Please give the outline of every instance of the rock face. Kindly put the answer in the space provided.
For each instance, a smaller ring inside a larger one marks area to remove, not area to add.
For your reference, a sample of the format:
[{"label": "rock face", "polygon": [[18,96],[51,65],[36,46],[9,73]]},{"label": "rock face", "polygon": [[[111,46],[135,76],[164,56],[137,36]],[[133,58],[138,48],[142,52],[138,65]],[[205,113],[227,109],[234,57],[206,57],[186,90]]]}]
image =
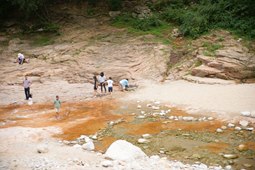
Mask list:
[{"label": "rock face", "polygon": [[[70,83],[81,83],[88,82],[93,83],[92,75],[97,74],[103,71],[107,77],[111,76],[116,83],[123,78],[129,78],[134,84],[134,80],[138,80],[142,78],[147,78],[157,80],[162,80],[162,76],[166,71],[167,67],[166,63],[167,59],[167,54],[171,50],[165,45],[154,43],[143,42],[143,36],[139,37],[130,37],[122,30],[116,29],[112,27],[104,27],[100,25],[92,27],[91,25],[103,21],[99,21],[84,19],[82,22],[86,23],[82,29],[76,29],[67,27],[63,27],[70,31],[63,30],[63,34],[61,36],[52,38],[57,42],[49,45],[33,46],[29,45],[33,43],[33,39],[21,40],[17,38],[9,40],[9,43],[5,46],[0,48],[0,57],[1,61],[0,65],[2,74],[0,76],[0,82],[2,85],[15,84],[20,84],[24,75],[28,75],[40,83],[44,82],[51,79],[55,80],[59,79],[67,81]],[[24,53],[25,57],[30,59],[30,63],[26,63],[20,66],[14,62],[17,58],[18,51]],[[153,36],[148,38],[153,40]]]},{"label": "rock face", "polygon": [[118,140],[111,144],[111,145],[107,150],[105,154],[106,157],[110,158],[115,160],[128,161],[145,158],[147,157],[145,153],[139,148],[128,142],[123,140]]},{"label": "rock face", "polygon": [[133,11],[132,15],[134,18],[144,19],[150,17],[152,14],[150,9],[146,6],[136,6],[134,9],[134,13]]},{"label": "rock face", "polygon": [[[196,57],[198,61],[203,64],[192,69],[192,76],[204,77],[219,78],[229,80],[237,79],[240,80],[255,78],[255,56],[245,47],[239,42],[228,35],[225,41],[218,43],[219,46],[218,49],[212,52],[214,54],[206,54],[206,48],[201,46],[197,53]],[[213,46],[217,43],[213,41],[206,46]]]}]

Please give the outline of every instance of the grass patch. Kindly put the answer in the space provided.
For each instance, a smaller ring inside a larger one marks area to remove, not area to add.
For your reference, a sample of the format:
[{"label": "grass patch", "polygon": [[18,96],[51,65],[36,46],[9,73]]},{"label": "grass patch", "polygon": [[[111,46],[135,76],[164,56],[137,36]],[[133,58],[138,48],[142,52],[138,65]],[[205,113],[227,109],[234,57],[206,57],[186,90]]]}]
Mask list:
[{"label": "grass patch", "polygon": [[142,35],[148,35],[150,34],[155,36],[156,38],[152,41],[157,42],[161,42],[164,44],[170,44],[171,41],[170,40],[168,37],[169,33],[172,31],[173,27],[171,24],[165,22],[158,19],[157,15],[154,15],[148,18],[144,19],[133,18],[131,15],[132,14],[124,14],[122,15],[117,17],[112,21],[112,25],[116,27],[122,28],[126,28],[128,32],[137,36]]},{"label": "grass patch", "polygon": [[217,50],[223,47],[223,45],[217,43],[205,42],[204,42],[202,46],[203,47],[205,48],[204,55],[209,56],[215,56],[215,54],[216,50]]},{"label": "grass patch", "polygon": [[197,60],[194,65],[196,67],[201,66],[203,64],[202,61],[198,60]]},{"label": "grass patch", "polygon": [[32,46],[44,46],[54,44],[54,40],[52,36],[48,35],[40,35],[35,37],[34,37],[31,43]]}]

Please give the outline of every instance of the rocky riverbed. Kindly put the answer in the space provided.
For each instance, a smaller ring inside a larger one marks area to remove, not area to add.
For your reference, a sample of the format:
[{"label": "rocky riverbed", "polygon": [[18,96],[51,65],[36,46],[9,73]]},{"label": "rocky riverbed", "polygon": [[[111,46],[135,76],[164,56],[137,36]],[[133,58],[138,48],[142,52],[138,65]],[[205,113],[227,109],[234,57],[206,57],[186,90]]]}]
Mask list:
[{"label": "rocky riverbed", "polygon": [[[223,121],[215,117],[209,116],[208,113],[190,114],[177,108],[172,107],[168,104],[157,101],[146,101],[120,102],[110,99],[101,99],[88,102],[72,103],[64,102],[60,121],[54,118],[54,112],[51,108],[51,104],[38,104],[30,106],[17,105],[1,107],[1,138],[7,135],[2,130],[19,129],[19,126],[33,128],[41,128],[49,132],[60,142],[58,145],[64,147],[89,150],[104,154],[109,146],[115,141],[119,139],[125,140],[139,147],[146,155],[151,156],[151,160],[163,160],[159,158],[173,160],[179,160],[190,165],[186,165],[180,162],[173,164],[173,167],[182,168],[189,168],[195,165],[199,166],[203,169],[209,168],[209,166],[218,167],[224,167],[238,169],[244,168],[251,169],[255,166],[255,142],[254,125],[245,117],[239,121]],[[51,153],[53,148],[44,144],[52,140],[49,138],[45,138],[41,133],[28,135],[35,130],[26,130],[21,134],[26,135],[25,139],[32,137],[35,147],[37,151]],[[59,165],[58,161],[50,161],[48,154],[44,160],[36,159],[29,165],[35,169],[51,168],[59,166],[65,168],[71,165]],[[116,162],[112,161],[108,162],[101,161],[103,165],[98,162],[98,168],[107,167],[119,167]],[[75,165],[92,167],[96,165],[78,159],[74,161],[70,159],[69,163],[76,162]],[[3,156],[2,158],[8,155],[4,150],[13,150],[6,146],[2,146]],[[4,162],[3,167],[11,168],[12,164]],[[58,130],[47,130],[49,126],[57,127]],[[132,167],[139,167],[141,162],[148,164],[142,161],[136,165],[125,165]],[[22,159],[16,162],[17,166],[24,163]],[[9,159],[17,156],[19,152],[15,151],[17,155],[13,156],[9,155]],[[160,166],[166,165],[163,162]],[[12,139],[13,144],[16,139]]]}]

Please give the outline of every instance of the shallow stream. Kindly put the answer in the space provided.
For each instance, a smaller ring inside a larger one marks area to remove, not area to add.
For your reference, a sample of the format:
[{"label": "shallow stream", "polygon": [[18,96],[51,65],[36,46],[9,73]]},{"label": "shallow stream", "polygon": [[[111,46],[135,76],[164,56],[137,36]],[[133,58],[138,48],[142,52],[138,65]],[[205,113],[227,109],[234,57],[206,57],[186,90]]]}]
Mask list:
[{"label": "shallow stream", "polygon": [[[17,126],[32,127],[44,127],[53,126],[60,127],[64,133],[53,136],[59,139],[71,141],[75,140],[82,135],[95,135],[96,133],[97,138],[94,142],[96,146],[96,150],[103,153],[109,147],[111,143],[118,139],[126,140],[141,148],[147,155],[152,155],[157,154],[163,157],[168,157],[169,159],[180,160],[187,163],[201,162],[210,165],[214,165],[218,164],[223,166],[230,165],[237,169],[245,168],[246,169],[253,169],[255,166],[255,137],[254,130],[246,130],[244,127],[239,130],[234,129],[239,126],[239,122],[233,123],[234,127],[228,127],[229,122],[221,121],[214,117],[210,117],[208,113],[192,115],[185,112],[177,108],[172,108],[164,104],[157,102],[136,102],[123,103],[112,100],[96,100],[92,101],[75,103],[63,103],[61,110],[61,117],[56,119],[54,110],[52,104],[35,104],[31,106],[17,105],[11,105],[0,107],[0,128],[5,128]],[[216,132],[216,128],[221,128],[223,132]],[[145,142],[138,142],[139,139],[145,139]],[[224,158],[229,154],[233,156],[230,158]],[[146,138],[141,136],[149,133]]]}]

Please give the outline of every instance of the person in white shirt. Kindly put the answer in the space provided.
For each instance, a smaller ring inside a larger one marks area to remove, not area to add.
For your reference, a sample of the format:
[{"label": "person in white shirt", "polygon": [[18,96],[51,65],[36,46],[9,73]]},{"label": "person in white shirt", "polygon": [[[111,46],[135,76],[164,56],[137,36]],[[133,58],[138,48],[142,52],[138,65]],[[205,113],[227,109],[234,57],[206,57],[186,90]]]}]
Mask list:
[{"label": "person in white shirt", "polygon": [[18,53],[18,62],[19,64],[23,64],[25,59],[24,55],[20,53]]},{"label": "person in white shirt", "polygon": [[23,82],[24,91],[25,91],[26,100],[28,100],[30,95],[30,91],[31,81],[27,79],[27,76],[25,76],[25,80]]},{"label": "person in white shirt", "polygon": [[108,81],[107,79],[108,88],[108,92],[111,94],[113,91],[113,81],[111,77],[109,77]]},{"label": "person in white shirt", "polygon": [[101,72],[99,76],[98,80],[100,84],[101,90],[102,93],[103,91],[103,87],[106,94],[106,88],[105,84],[106,78],[103,72]]}]

